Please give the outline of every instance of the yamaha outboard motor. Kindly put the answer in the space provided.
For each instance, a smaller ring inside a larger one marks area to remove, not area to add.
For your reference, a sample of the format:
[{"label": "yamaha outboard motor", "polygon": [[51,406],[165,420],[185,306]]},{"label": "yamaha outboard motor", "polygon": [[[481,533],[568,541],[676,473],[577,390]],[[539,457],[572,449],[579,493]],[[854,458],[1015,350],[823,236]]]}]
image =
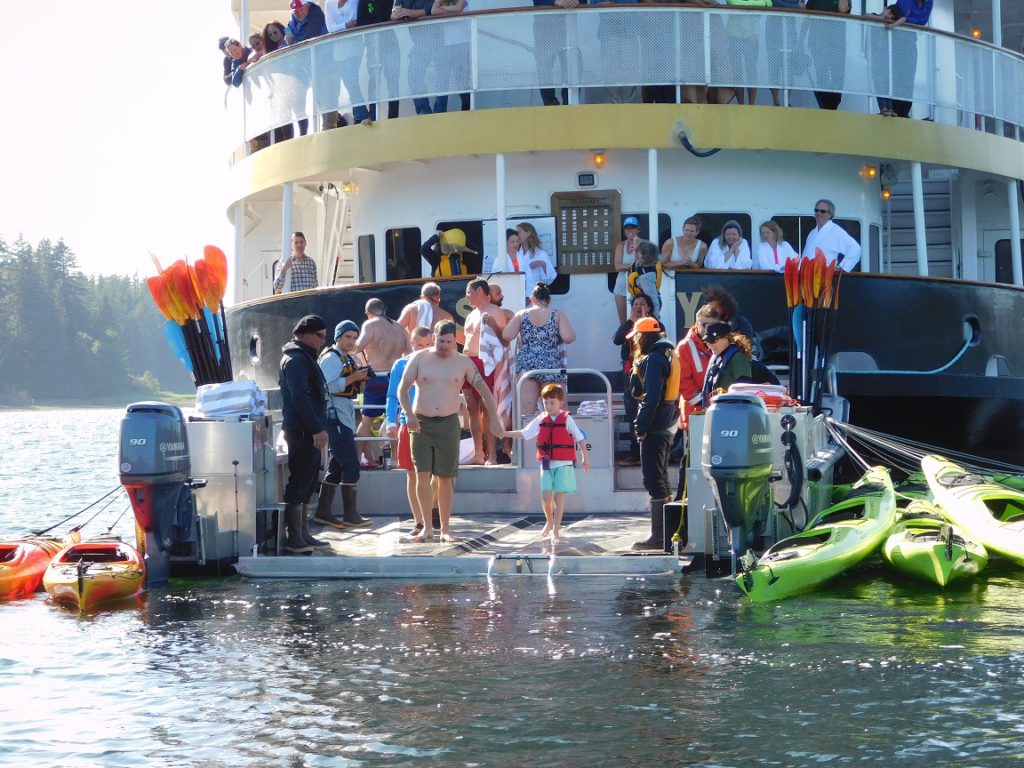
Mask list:
[{"label": "yamaha outboard motor", "polygon": [[772,471],[772,447],[768,415],[764,401],[760,397],[726,393],[715,398],[706,413],[702,447],[702,472],[707,479],[729,532],[733,570],[735,574],[737,560],[761,533],[762,522],[771,506],[769,483]]},{"label": "yamaha outboard motor", "polygon": [[195,516],[190,473],[190,462],[185,424],[181,410],[177,406],[156,402],[142,402],[129,405],[122,420],[120,430],[119,471],[121,482],[128,494],[135,514],[138,549],[145,559],[147,567],[147,587],[162,586],[169,582],[171,557],[176,547],[192,538]]}]

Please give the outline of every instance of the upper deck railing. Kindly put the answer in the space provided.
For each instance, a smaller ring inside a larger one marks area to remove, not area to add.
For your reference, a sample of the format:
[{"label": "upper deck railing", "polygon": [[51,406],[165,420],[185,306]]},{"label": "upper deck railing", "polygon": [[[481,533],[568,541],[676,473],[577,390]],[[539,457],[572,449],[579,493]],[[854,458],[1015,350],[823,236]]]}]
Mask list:
[{"label": "upper deck railing", "polygon": [[327,36],[276,52],[248,69],[241,88],[231,90],[229,107],[239,110],[244,139],[252,139],[276,127],[306,118],[316,131],[320,114],[350,111],[355,105],[450,95],[451,109],[459,109],[458,93],[469,93],[474,109],[539,104],[538,88],[570,88],[573,103],[615,100],[604,90],[631,86],[702,85],[724,88],[779,89],[795,105],[814,106],[813,91],[842,92],[842,109],[877,113],[876,96],[914,102],[916,110],[937,122],[1019,137],[1024,118],[1024,56],[987,44],[939,31],[909,26],[889,30],[880,22],[869,18],[779,10],[637,5],[612,7],[495,11],[366,27]]}]

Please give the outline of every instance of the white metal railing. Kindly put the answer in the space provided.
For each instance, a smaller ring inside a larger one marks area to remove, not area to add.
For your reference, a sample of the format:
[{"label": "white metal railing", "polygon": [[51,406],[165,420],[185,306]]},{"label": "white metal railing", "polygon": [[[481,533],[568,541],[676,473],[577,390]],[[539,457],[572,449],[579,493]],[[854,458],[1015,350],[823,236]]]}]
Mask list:
[{"label": "white metal railing", "polygon": [[[276,127],[364,104],[410,99],[432,108],[435,97],[470,92],[473,107],[536,105],[538,88],[566,88],[588,100],[609,100],[607,95],[581,89],[684,84],[788,90],[804,94],[803,104],[813,105],[810,91],[842,91],[844,108],[875,112],[874,97],[908,100],[924,107],[936,122],[985,129],[983,117],[1013,126],[1024,125],[1024,56],[991,45],[933,30],[904,26],[889,31],[879,22],[859,17],[744,8],[715,9],[667,6],[633,5],[616,8],[603,7],[489,12],[354,29],[275,52],[248,69],[241,88],[231,90],[228,101],[247,140]],[[318,130],[318,120],[311,119],[309,130]]]}]

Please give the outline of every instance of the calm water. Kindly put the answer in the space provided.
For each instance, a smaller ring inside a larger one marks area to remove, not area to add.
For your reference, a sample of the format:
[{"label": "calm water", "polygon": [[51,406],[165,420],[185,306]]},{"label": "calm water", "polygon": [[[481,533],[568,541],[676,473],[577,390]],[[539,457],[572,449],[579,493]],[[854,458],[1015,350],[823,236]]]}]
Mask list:
[{"label": "calm water", "polygon": [[[826,591],[767,607],[745,603],[730,583],[695,577],[656,580],[511,578],[463,583],[401,583],[251,584],[232,579],[183,583],[149,595],[144,605],[78,618],[37,598],[0,605],[0,764],[7,766],[759,766],[878,765],[1011,766],[1024,759],[1024,648],[1021,641],[1024,575],[1005,567],[946,595],[887,579],[875,564]],[[60,519],[116,486],[115,459],[118,410],[0,412],[0,533],[15,535]],[[86,530],[100,534],[124,508],[118,501]],[[115,528],[130,532],[126,517]]]}]

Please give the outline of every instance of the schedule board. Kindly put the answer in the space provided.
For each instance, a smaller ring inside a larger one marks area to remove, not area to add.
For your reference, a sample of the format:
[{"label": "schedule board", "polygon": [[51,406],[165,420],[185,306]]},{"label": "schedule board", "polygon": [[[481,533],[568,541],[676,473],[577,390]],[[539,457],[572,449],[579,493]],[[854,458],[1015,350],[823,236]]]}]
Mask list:
[{"label": "schedule board", "polygon": [[557,244],[557,268],[560,273],[598,273],[614,271],[614,251],[620,239],[620,192],[616,190],[553,193],[551,197],[552,212],[555,218]]}]

